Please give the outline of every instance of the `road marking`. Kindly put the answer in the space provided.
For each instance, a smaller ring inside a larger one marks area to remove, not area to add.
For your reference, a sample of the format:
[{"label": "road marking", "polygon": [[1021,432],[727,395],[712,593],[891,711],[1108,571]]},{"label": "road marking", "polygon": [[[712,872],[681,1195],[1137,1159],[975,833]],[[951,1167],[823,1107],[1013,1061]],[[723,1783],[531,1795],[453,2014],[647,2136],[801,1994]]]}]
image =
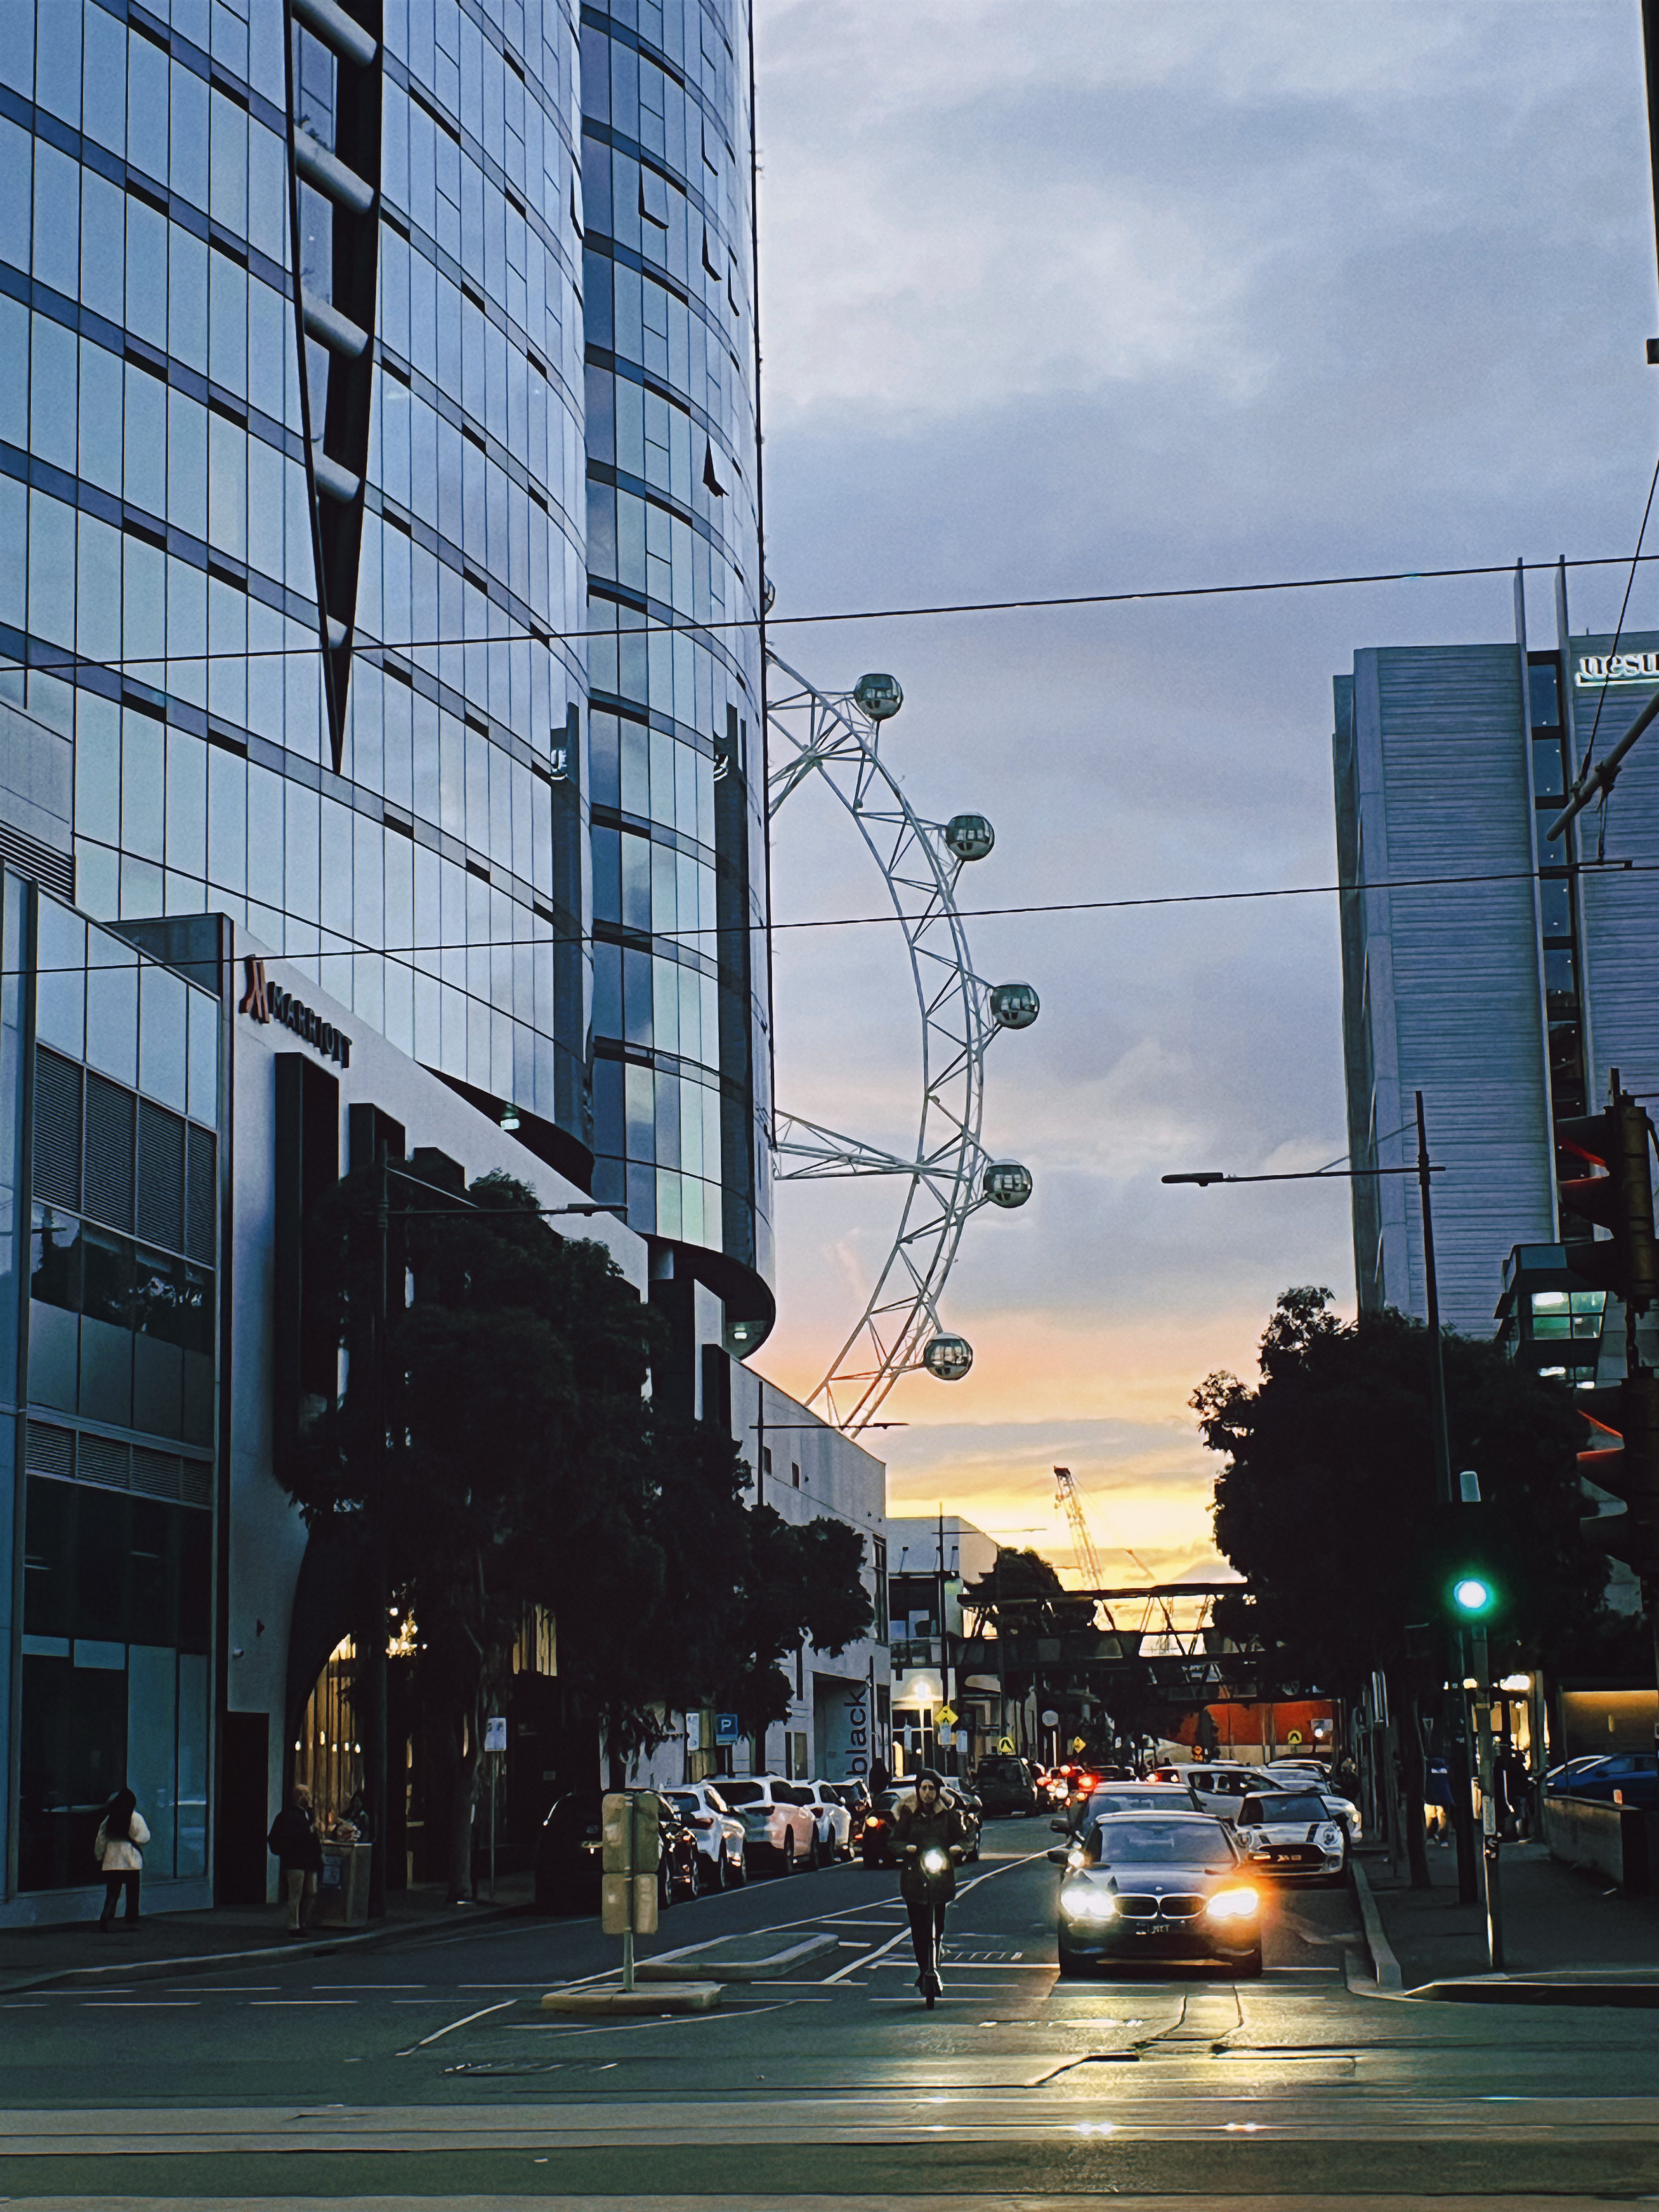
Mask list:
[{"label": "road marking", "polygon": [[395,2054],[399,2057],[407,2056],[440,2039],[444,2036],[479,2019],[514,2005],[519,2000],[508,1997],[495,2004],[483,2008],[451,2022],[420,2040],[417,2044]]},{"label": "road marking", "polygon": [[84,2008],[116,2008],[124,2009],[190,2008],[199,2005],[199,2000],[143,2000],[133,1998],[108,1998],[98,2000],[84,2000]]},{"label": "road marking", "polygon": [[430,1986],[424,1983],[399,1982],[393,1984],[316,1984],[312,1985],[314,1990],[331,1990],[383,1991],[395,1990],[422,1990]]},{"label": "road marking", "polygon": [[824,1986],[841,1983],[864,1966],[872,1963],[908,1937],[908,1926],[893,1935],[886,1943],[872,1950],[867,1950],[823,1979]]},{"label": "road marking", "polygon": [[250,2008],[287,2007],[309,2008],[338,2006],[355,2006],[358,2001],[356,1997],[291,1999],[286,1998],[256,1998]]}]

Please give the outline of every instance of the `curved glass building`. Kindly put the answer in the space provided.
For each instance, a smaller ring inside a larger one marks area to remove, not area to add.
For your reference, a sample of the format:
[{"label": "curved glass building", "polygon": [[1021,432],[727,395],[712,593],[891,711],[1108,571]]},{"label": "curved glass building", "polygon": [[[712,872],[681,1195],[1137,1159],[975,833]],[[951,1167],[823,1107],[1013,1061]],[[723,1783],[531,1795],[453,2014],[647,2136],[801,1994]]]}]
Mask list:
[{"label": "curved glass building", "polygon": [[0,833],[5,855],[100,920],[227,911],[400,1048],[495,1112],[515,1106],[524,1141],[687,1256],[738,1317],[769,1320],[764,866],[748,26],[744,0],[624,0],[576,15],[564,0],[9,0],[0,43],[0,690],[10,714]]},{"label": "curved glass building", "polygon": [[669,1243],[756,1340],[771,1319],[768,1091],[770,1052],[764,936],[765,778],[760,641],[760,526],[752,246],[751,95],[747,0],[606,0],[583,9],[581,74],[590,685],[588,777],[592,854],[595,1194],[628,1205],[629,1225]]}]

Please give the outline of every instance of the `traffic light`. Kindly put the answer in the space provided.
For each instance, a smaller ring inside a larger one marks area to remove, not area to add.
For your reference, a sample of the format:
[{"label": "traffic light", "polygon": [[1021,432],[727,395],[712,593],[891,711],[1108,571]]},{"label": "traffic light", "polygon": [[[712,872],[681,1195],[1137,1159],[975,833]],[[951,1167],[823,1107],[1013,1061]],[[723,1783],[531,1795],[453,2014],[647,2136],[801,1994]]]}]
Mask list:
[{"label": "traffic light", "polygon": [[1436,1513],[1429,1540],[1431,1586],[1438,1613],[1450,1626],[1482,1627],[1505,1608],[1506,1579],[1501,1567],[1505,1553],[1504,1528],[1490,1503],[1467,1502],[1442,1506]]},{"label": "traffic light", "polygon": [[1610,1240],[1570,1239],[1565,1244],[1566,1264],[1579,1278],[1617,1295],[1629,1309],[1643,1312],[1659,1293],[1659,1252],[1656,1249],[1653,1192],[1649,1146],[1654,1131],[1644,1109],[1620,1089],[1615,1070],[1607,1109],[1598,1115],[1559,1120],[1555,1129],[1557,1146],[1598,1172],[1562,1179],[1559,1186],[1562,1211],[1610,1230]]},{"label": "traffic light", "polygon": [[1449,1595],[1453,1613],[1458,1620],[1471,1623],[1487,1620],[1496,1608],[1498,1595],[1496,1584],[1486,1571],[1477,1569],[1468,1569],[1456,1574],[1450,1585]]},{"label": "traffic light", "polygon": [[1581,1526],[1588,1540],[1646,1578],[1659,1577],[1659,1374],[1637,1369],[1620,1384],[1574,1395],[1592,1433],[1590,1442],[1577,1456],[1581,1475],[1623,1502],[1620,1507],[1586,1518]]}]

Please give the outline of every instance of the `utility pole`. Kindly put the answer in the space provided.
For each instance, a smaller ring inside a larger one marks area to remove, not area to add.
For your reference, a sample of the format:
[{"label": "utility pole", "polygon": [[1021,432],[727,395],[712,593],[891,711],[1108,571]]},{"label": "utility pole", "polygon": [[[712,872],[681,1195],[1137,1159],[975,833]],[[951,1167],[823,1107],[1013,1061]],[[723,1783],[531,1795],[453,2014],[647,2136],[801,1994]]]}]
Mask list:
[{"label": "utility pole", "polygon": [[370,1919],[384,1917],[386,1911],[389,1780],[387,1637],[389,1617],[389,1578],[386,1541],[389,1334],[389,1263],[390,1161],[388,1146],[383,1138],[377,1146],[376,1279],[374,1313],[375,1431],[374,1494],[370,1540],[368,1648],[359,1662],[367,1667],[368,1754],[366,1791],[370,1824],[371,1855],[368,1910]]}]

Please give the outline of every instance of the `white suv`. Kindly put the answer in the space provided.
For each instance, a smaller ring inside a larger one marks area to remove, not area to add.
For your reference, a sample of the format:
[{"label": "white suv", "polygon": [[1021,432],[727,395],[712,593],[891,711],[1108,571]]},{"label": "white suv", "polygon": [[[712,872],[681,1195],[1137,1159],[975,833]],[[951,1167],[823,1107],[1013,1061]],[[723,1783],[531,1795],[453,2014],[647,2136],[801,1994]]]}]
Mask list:
[{"label": "white suv", "polygon": [[749,1778],[722,1778],[720,1794],[743,1825],[745,1860],[750,1868],[766,1867],[784,1874],[793,1873],[798,1864],[811,1866],[816,1863],[817,1824],[811,1795],[805,1785],[769,1776]]},{"label": "white suv", "polygon": [[842,1801],[836,1786],[820,1779],[805,1785],[810,1794],[816,1825],[820,1863],[830,1863],[851,1856],[852,1813]]},{"label": "white suv", "polygon": [[662,1792],[693,1829],[698,1850],[699,1889],[726,1889],[741,1884],[746,1878],[745,1833],[742,1822],[732,1814],[717,1790],[705,1783]]}]

